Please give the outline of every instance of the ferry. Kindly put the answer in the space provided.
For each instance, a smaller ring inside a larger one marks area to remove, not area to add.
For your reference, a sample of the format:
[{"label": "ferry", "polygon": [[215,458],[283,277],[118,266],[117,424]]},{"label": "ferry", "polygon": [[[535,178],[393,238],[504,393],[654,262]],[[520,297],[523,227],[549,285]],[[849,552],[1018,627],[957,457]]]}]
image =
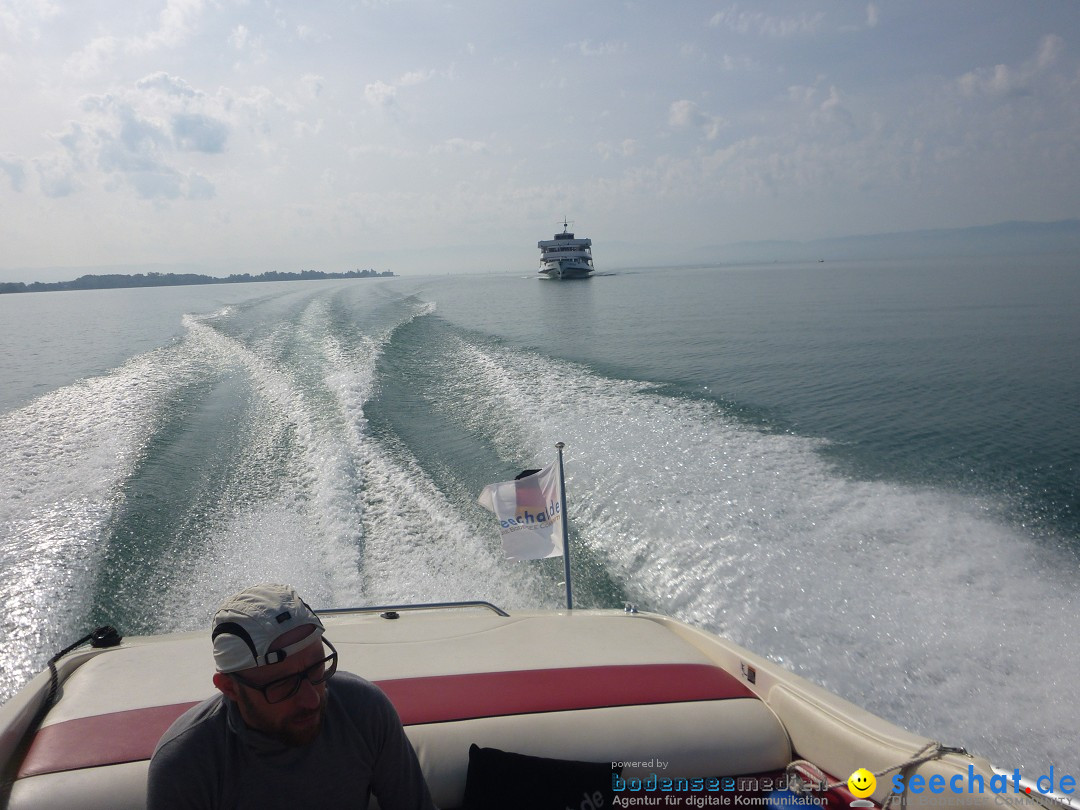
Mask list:
[{"label": "ferry", "polygon": [[[376,682],[396,707],[438,807],[612,808],[617,807],[963,807],[1064,808],[1071,796],[1054,795],[1045,783],[1021,779],[1019,771],[997,771],[984,758],[904,730],[728,640],[681,621],[634,608],[506,611],[486,601],[319,610],[342,669]],[[211,638],[208,630],[123,638],[111,628],[101,628],[53,658],[47,668],[0,708],[0,763],[4,770],[0,807],[19,809],[133,810],[145,807],[147,765],[160,735],[185,709],[214,694]]]},{"label": "ferry", "polygon": [[541,251],[539,272],[547,277],[559,279],[584,278],[592,274],[594,270],[591,248],[591,238],[576,238],[574,233],[568,231],[570,223],[564,218],[562,232],[555,234],[553,239],[538,241],[538,247]]}]

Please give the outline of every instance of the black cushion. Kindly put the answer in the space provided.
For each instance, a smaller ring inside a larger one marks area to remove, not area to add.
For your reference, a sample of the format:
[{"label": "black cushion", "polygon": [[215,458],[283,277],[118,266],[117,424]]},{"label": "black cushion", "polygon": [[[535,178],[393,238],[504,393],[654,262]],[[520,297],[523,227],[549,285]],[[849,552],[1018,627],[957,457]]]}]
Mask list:
[{"label": "black cushion", "polygon": [[508,807],[523,810],[590,810],[612,807],[614,795],[612,788],[612,774],[621,774],[621,768],[612,768],[610,762],[586,762],[535,757],[489,748],[481,748],[474,744],[470,748],[466,787],[462,810],[503,810]]}]

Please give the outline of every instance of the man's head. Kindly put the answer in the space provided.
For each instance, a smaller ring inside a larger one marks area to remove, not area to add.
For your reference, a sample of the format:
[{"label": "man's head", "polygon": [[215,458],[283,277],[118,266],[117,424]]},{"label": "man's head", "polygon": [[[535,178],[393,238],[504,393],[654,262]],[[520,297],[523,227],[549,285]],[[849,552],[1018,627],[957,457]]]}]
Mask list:
[{"label": "man's head", "polygon": [[[226,600],[219,608],[212,621],[212,635],[216,671],[222,673],[230,673],[283,662],[319,639],[325,631],[321,620],[289,585],[263,584],[245,589]],[[287,646],[275,643],[287,633],[303,627],[311,628],[306,632],[293,634],[292,643]]]},{"label": "man's head", "polygon": [[320,731],[326,700],[326,681],[336,668],[336,653],[327,656],[322,643],[323,625],[318,617],[290,586],[266,584],[249,588],[229,598],[214,615],[212,636],[216,671],[213,684],[227,697],[235,701],[247,726],[292,745],[302,745],[313,741]]}]

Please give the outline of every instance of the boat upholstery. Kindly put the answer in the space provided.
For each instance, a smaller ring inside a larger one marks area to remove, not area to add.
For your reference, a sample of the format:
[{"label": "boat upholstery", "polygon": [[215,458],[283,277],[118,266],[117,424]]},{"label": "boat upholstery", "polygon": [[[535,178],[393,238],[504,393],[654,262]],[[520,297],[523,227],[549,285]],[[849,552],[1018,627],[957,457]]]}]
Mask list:
[{"label": "boat upholstery", "polygon": [[[538,618],[434,622],[327,622],[327,633],[340,651],[342,668],[360,672],[380,685],[397,707],[438,805],[457,808],[464,797],[471,744],[536,756],[587,761],[632,763],[623,769],[624,776],[699,777],[760,773],[782,769],[793,757],[787,733],[772,711],[736,678],[707,660],[696,649],[645,621],[586,624],[584,616],[573,638],[557,633],[557,625]],[[43,725],[22,764],[9,800],[12,810],[51,808],[143,808],[147,762],[163,729],[188,706],[212,693],[209,641],[200,633],[168,645],[141,643],[88,658],[64,684],[62,699]],[[145,679],[156,684],[156,705],[145,705]]]}]

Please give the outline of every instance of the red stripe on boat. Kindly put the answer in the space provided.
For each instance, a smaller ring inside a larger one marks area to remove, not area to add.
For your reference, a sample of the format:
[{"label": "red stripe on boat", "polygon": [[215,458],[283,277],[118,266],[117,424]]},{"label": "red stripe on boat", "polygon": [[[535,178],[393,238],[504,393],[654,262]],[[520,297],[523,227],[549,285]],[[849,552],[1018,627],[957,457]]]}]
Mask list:
[{"label": "red stripe on boat", "polygon": [[[755,697],[751,691],[729,673],[712,665],[686,664],[657,664],[492,672],[375,681],[393,702],[405,726],[479,718],[621,706]],[[196,703],[180,703],[103,714],[61,722],[39,729],[18,773],[18,778],[149,759],[161,735],[178,716]]]},{"label": "red stripe on boat", "polygon": [[655,665],[606,666],[482,673],[398,679],[377,682],[397,708],[404,725],[411,725],[488,717],[620,706],[755,697],[752,692],[727,672],[711,665],[659,664]]},{"label": "red stripe on boat", "polygon": [[38,731],[17,773],[17,778],[149,759],[159,739],[177,717],[196,703],[178,703],[109,713],[70,720],[44,727]]}]

